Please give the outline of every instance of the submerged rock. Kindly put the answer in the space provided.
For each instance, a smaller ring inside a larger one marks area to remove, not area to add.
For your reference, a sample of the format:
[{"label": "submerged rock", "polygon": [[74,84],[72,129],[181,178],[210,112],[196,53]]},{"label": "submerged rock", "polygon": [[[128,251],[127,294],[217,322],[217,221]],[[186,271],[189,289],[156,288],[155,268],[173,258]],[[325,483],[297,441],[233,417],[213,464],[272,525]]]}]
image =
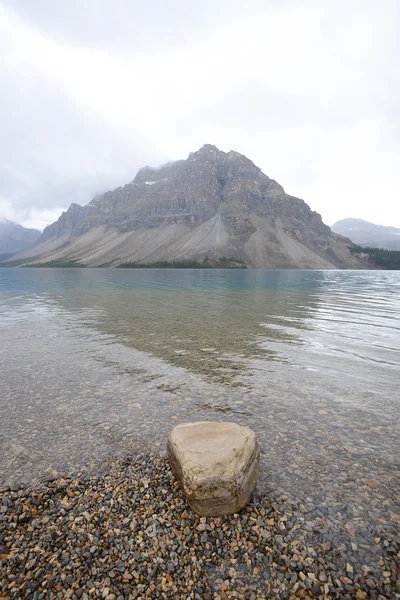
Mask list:
[{"label": "submerged rock", "polygon": [[251,429],[229,422],[217,422],[206,421],[194,423],[183,423],[174,428],[168,439],[167,449],[172,470],[180,485],[189,504],[197,514],[207,516],[218,516],[236,513],[249,502],[256,486],[259,469],[259,449],[255,434]]}]

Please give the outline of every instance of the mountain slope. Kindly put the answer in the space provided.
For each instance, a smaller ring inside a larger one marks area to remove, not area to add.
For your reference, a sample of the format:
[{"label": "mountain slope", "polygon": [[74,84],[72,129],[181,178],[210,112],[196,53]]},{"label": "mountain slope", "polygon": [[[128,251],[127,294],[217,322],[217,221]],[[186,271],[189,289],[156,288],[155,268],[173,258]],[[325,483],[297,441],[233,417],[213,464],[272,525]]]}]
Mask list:
[{"label": "mountain slope", "polygon": [[94,199],[85,207],[74,204],[54,223],[45,229],[37,245],[29,251],[21,254],[17,258],[37,262],[78,260],[89,266],[110,265],[115,266],[122,262],[132,261],[149,262],[163,260],[194,259],[232,257],[243,260],[248,266],[278,268],[360,268],[361,262],[350,254],[346,240],[335,234],[322,221],[320,215],[312,211],[304,201],[287,195],[279,184],[268,177],[246,157],[234,151],[225,153],[210,145],[205,145],[198,151],[190,154],[188,159],[167,164],[158,169],[147,167],[140,170],[132,182]]},{"label": "mountain slope", "polygon": [[376,247],[391,250],[400,250],[400,229],[394,227],[377,225],[360,219],[355,219],[349,218],[338,221],[330,228],[335,232],[349,238],[355,243],[361,246],[368,247]]},{"label": "mountain slope", "polygon": [[41,234],[38,230],[26,228],[12,221],[6,219],[4,220],[0,220],[0,254],[9,254],[17,252],[33,245],[37,241]]}]

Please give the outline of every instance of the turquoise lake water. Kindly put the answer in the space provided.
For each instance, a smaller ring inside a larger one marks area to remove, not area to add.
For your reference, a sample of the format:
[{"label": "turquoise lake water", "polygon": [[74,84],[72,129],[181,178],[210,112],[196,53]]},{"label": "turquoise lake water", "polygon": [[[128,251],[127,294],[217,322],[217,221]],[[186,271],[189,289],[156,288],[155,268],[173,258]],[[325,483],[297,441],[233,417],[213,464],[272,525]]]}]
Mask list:
[{"label": "turquoise lake water", "polygon": [[167,434],[178,421],[231,420],[251,426],[258,435],[263,455],[259,489],[261,494],[272,487],[290,495],[354,507],[359,511],[396,511],[399,485],[400,341],[400,272],[375,271],[161,270],[79,269],[0,269],[0,485],[26,484],[64,472],[96,470],[106,457],[134,452],[137,447],[163,447]]}]

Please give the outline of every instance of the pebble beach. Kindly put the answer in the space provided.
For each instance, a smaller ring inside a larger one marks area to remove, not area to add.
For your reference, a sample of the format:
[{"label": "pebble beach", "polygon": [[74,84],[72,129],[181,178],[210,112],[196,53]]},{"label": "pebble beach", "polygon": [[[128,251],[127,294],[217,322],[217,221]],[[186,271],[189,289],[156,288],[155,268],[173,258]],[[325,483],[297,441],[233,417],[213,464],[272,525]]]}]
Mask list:
[{"label": "pebble beach", "polygon": [[95,598],[118,600],[149,598],[209,600],[275,598],[289,599],[304,598],[373,599],[400,598],[400,542],[395,514],[393,522],[379,521],[366,525],[373,544],[365,543],[362,528],[353,531],[339,514],[334,517],[327,506],[298,502],[286,495],[262,494],[257,490],[251,503],[238,514],[217,518],[196,516],[186,503],[170,469],[163,449],[155,453],[137,454],[133,457],[107,461],[98,475],[65,476],[32,488],[2,490],[0,496],[0,597],[4,599],[57,599],[88,600]]}]

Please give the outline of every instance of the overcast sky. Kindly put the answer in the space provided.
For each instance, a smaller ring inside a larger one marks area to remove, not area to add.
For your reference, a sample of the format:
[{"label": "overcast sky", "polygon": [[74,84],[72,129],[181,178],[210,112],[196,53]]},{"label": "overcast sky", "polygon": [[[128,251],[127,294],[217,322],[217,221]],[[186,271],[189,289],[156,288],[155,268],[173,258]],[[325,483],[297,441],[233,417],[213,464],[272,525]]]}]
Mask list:
[{"label": "overcast sky", "polygon": [[140,167],[182,158],[208,142],[227,152],[232,148],[246,155],[291,194],[301,197],[330,224],[341,218],[358,217],[381,224],[400,226],[400,123],[399,112],[400,0],[99,0],[0,0],[0,175],[0,215],[40,229],[57,218],[73,201],[84,205],[96,194],[131,181]]}]

